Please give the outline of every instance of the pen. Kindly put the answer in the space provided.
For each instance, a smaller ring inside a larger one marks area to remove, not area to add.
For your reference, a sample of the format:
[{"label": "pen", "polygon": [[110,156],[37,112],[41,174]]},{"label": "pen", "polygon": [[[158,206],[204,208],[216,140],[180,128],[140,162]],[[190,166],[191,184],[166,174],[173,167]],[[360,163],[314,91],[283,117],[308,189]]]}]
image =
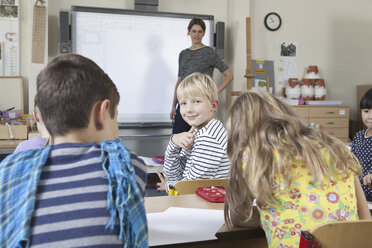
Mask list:
[{"label": "pen", "polygon": [[10,111],[14,109],[16,107],[13,107],[8,109],[5,111]]}]

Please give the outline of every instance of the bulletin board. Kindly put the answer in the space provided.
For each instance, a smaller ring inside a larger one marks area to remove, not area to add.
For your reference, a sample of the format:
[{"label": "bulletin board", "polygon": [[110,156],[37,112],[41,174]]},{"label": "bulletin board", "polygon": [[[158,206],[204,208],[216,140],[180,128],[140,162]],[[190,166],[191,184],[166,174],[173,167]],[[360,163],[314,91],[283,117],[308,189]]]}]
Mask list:
[{"label": "bulletin board", "polygon": [[20,36],[19,31],[19,0],[0,0],[0,76],[19,76],[19,40]]},{"label": "bulletin board", "polygon": [[251,61],[252,71],[255,76],[255,80],[253,85],[252,86],[256,88],[261,88],[265,90],[266,88],[266,82],[267,74],[269,77],[269,81],[270,91],[271,93],[275,92],[275,86],[274,69],[274,65],[273,61],[265,60],[253,60]]},{"label": "bulletin board", "polygon": [[0,77],[0,89],[0,110],[6,110],[14,107],[15,110],[19,109],[24,113],[23,89],[23,78],[18,76],[13,77],[9,76],[8,77],[4,76]]}]

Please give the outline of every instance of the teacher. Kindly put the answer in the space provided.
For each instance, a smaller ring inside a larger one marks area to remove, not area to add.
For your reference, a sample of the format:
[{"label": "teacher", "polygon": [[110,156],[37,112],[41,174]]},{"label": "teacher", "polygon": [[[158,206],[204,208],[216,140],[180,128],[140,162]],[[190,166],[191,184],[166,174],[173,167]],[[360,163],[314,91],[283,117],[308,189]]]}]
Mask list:
[{"label": "teacher", "polygon": [[189,131],[191,127],[184,121],[180,113],[180,108],[177,102],[177,98],[176,94],[178,86],[183,79],[192,73],[199,72],[206,74],[213,78],[213,71],[216,67],[224,76],[224,80],[218,87],[218,92],[221,92],[233,79],[233,74],[212,47],[207,46],[202,43],[202,38],[204,37],[206,28],[204,21],[199,18],[193,18],[188,25],[188,34],[191,38],[192,43],[191,47],[181,51],[179,55],[179,65],[177,82],[175,88],[170,119],[174,120],[173,130],[172,133],[175,134]]}]

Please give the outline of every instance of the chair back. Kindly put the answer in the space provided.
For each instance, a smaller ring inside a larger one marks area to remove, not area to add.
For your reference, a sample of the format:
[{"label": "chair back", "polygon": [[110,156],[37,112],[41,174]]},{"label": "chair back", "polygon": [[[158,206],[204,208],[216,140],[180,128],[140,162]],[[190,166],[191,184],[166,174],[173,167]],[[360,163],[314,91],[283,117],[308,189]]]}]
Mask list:
[{"label": "chair back", "polygon": [[177,182],[174,186],[174,188],[178,193],[178,195],[190,194],[194,194],[199,187],[218,186],[222,186],[226,187],[227,182],[227,178],[223,178],[225,179],[205,179],[189,180],[185,180]]},{"label": "chair back", "polygon": [[366,247],[372,247],[371,243],[372,243],[370,235],[372,234],[372,220],[362,220],[358,221],[348,221],[332,222],[318,226],[311,232],[314,241],[319,242],[321,248],[326,248],[335,247],[339,248],[354,247],[362,248]]}]

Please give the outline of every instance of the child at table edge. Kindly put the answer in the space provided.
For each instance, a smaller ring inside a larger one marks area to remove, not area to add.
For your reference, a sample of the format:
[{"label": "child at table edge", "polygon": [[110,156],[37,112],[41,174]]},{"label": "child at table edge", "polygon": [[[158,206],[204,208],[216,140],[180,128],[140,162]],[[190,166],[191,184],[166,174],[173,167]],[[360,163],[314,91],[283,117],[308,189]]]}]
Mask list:
[{"label": "child at table edge", "polygon": [[[251,90],[238,97],[230,109],[228,115],[227,127],[228,133],[228,146],[227,150],[231,163],[230,179],[227,185],[225,207],[225,220],[228,225],[247,226],[258,225],[257,219],[261,219],[261,225],[265,232],[269,247],[298,247],[302,230],[310,230],[321,224],[333,221],[367,219],[371,218],[361,186],[357,176],[361,172],[361,168],[354,156],[350,153],[342,142],[321,131],[307,127],[291,108],[264,90]],[[257,208],[252,206],[255,198],[257,203]]]},{"label": "child at table edge", "polygon": [[372,87],[364,94],[360,101],[360,107],[362,120],[367,129],[364,129],[356,133],[352,143],[351,150],[358,159],[363,169],[363,173],[360,177],[360,182],[367,200],[368,201],[372,202]]},{"label": "child at table edge", "polygon": [[163,170],[165,177],[160,173],[158,173],[161,181],[157,186],[159,191],[166,190],[177,182],[182,180],[209,179],[226,178],[229,170],[230,164],[226,153],[227,137],[226,131],[222,123],[214,117],[218,107],[218,94],[217,88],[212,79],[207,75],[200,73],[193,73],[185,78],[180,84],[177,89],[177,98],[179,100],[181,116],[191,127],[190,131],[172,135],[165,153],[165,161]]},{"label": "child at table edge", "polygon": [[37,92],[34,105],[39,108],[45,125],[51,135],[53,144],[41,149],[34,149],[10,155],[0,163],[0,211],[2,215],[0,222],[0,244],[6,247],[29,247],[35,245],[42,247],[61,246],[92,246],[99,245],[107,247],[148,247],[147,223],[143,197],[145,193],[145,186],[147,177],[146,166],[134,153],[128,152],[118,138],[117,109],[120,99],[116,86],[104,71],[91,60],[75,53],[54,58],[37,76]]}]

